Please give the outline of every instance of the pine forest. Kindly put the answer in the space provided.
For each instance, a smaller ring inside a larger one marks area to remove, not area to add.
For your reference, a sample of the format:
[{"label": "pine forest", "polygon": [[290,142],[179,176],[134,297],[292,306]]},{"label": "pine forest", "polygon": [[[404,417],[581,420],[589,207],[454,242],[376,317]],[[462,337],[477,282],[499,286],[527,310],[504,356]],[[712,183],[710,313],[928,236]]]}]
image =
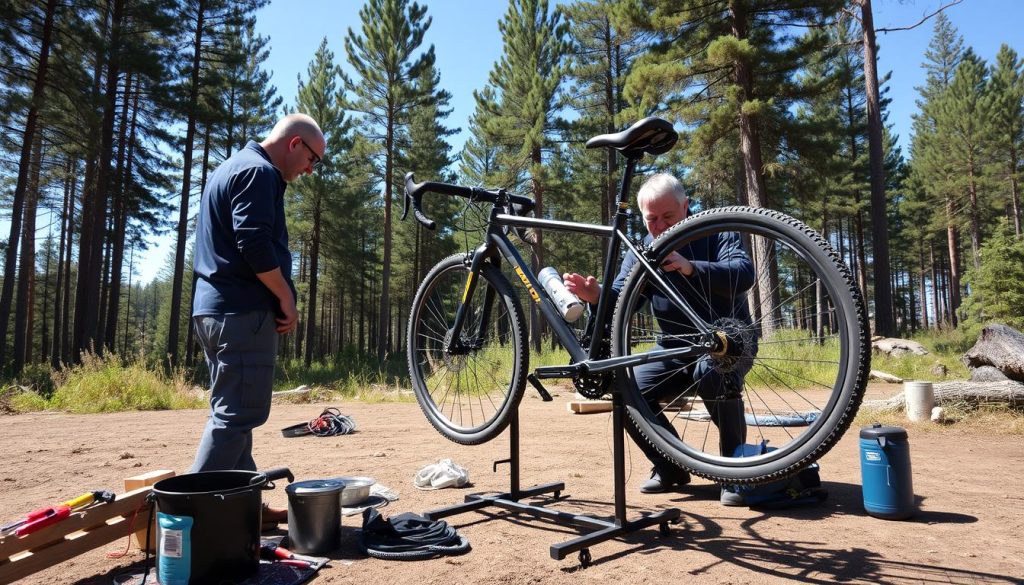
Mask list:
[{"label": "pine forest", "polygon": [[[434,51],[431,7],[406,0],[366,0],[358,7],[359,23],[339,39],[324,39],[297,80],[272,77],[265,64],[273,47],[256,29],[256,14],[269,0],[3,0],[0,31],[0,113],[5,129],[0,144],[0,248],[4,262],[0,295],[0,380],[27,384],[95,354],[140,361],[153,369],[186,371],[201,385],[205,367],[190,325],[193,234],[198,203],[211,170],[251,140],[260,141],[283,113],[306,112],[320,123],[329,148],[320,169],[288,186],[286,201],[300,326],[281,340],[279,360],[295,381],[316,367],[367,364],[376,375],[402,380],[407,317],[416,289],[434,262],[479,242],[480,215],[462,201],[435,196],[424,203],[440,228],[433,232],[402,216],[404,176],[508,190],[535,198],[538,218],[607,223],[624,163],[611,150],[583,148],[590,136],[619,131],[647,115],[668,119],[681,134],[677,146],[665,156],[643,159],[638,175],[669,171],[682,180],[696,209],[738,204],[775,209],[797,217],[824,235],[849,266],[868,305],[873,335],[909,337],[929,332],[973,331],[992,321],[1024,327],[1024,245],[1020,191],[1024,170],[1024,60],[1006,43],[989,63],[965,43],[948,12],[938,11],[920,25],[931,31],[907,149],[899,147],[889,119],[888,73],[877,66],[886,38],[876,36],[869,0],[510,0],[499,24],[501,52],[479,89],[462,150],[453,149],[452,96]],[[535,266],[600,273],[600,240],[547,231],[519,246]],[[139,282],[140,257],[158,235],[175,241],[157,279]],[[546,351],[554,344],[536,314],[528,316],[532,349]],[[275,85],[298,83],[294,103],[286,103]],[[630,229],[639,238],[644,228],[634,208]]]}]

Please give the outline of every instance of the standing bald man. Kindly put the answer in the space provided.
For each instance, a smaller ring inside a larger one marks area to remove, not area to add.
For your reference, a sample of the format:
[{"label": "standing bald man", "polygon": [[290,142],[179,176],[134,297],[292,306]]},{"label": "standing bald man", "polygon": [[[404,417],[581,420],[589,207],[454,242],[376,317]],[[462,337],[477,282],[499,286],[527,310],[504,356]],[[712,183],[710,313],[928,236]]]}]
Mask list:
[{"label": "standing bald man", "polygon": [[297,314],[283,198],[287,184],[319,167],[327,145],[318,124],[306,114],[291,114],[278,121],[268,137],[260,143],[251,142],[222,163],[211,175],[202,196],[196,232],[194,276],[197,280],[192,314],[194,325],[209,367],[211,388],[210,413],[191,471],[236,470],[257,470],[252,454],[252,430],[266,422],[270,411],[273,375],[279,335],[295,330]]}]

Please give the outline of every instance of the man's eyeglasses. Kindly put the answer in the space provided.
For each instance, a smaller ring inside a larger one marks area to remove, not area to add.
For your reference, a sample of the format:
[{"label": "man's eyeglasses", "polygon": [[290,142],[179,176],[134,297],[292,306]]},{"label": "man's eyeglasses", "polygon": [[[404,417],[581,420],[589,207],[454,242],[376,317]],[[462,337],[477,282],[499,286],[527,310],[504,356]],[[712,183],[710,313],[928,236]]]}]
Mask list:
[{"label": "man's eyeglasses", "polygon": [[321,166],[322,160],[320,156],[300,137],[300,141],[307,149],[314,158],[311,165],[313,170],[315,171]]}]

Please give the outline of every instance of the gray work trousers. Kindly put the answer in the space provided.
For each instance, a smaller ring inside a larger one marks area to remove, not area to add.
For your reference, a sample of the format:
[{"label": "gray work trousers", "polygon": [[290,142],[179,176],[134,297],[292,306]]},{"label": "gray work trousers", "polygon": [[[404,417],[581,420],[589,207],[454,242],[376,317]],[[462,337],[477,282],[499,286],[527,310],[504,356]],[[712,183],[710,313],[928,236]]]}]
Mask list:
[{"label": "gray work trousers", "polygon": [[[702,398],[714,424],[718,427],[720,436],[719,447],[721,456],[732,457],[737,446],[744,444],[747,432],[742,395],[743,379],[749,368],[724,374],[715,370],[712,359],[705,355],[695,364],[688,364],[683,360],[656,361],[634,367],[634,376],[637,386],[647,399],[652,409],[657,415],[657,424],[672,434],[678,436],[667,416],[662,412],[658,400],[664,397],[675,399],[684,389],[689,393],[694,393]],[[667,459],[640,434],[631,420],[626,423],[627,432],[653,464],[655,469],[663,479],[678,479],[686,473]],[[663,349],[658,345],[653,349]]]},{"label": "gray work trousers", "polygon": [[275,358],[277,351],[279,336],[273,311],[255,311],[245,313],[221,315],[203,315],[192,317],[198,339],[204,351],[210,374],[210,412],[191,472],[237,469],[255,471],[257,467],[252,456],[252,430],[266,422],[270,411]]}]

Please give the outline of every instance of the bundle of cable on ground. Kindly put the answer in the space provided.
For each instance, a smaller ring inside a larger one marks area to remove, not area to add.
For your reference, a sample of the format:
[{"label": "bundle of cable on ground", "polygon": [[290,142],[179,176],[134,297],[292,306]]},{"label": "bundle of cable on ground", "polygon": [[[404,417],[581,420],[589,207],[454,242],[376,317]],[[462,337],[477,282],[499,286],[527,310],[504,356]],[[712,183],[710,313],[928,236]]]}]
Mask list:
[{"label": "bundle of cable on ground", "polygon": [[369,556],[387,560],[417,560],[428,559],[440,556],[464,554],[470,550],[470,543],[443,520],[432,521],[413,513],[403,513],[386,520],[376,509],[370,508],[363,512],[363,528],[358,540],[360,549]]},{"label": "bundle of cable on ground", "polygon": [[311,420],[307,425],[310,433],[319,436],[330,436],[350,434],[355,431],[356,427],[355,423],[350,416],[341,414],[337,408],[332,407],[328,407],[317,417]]}]

